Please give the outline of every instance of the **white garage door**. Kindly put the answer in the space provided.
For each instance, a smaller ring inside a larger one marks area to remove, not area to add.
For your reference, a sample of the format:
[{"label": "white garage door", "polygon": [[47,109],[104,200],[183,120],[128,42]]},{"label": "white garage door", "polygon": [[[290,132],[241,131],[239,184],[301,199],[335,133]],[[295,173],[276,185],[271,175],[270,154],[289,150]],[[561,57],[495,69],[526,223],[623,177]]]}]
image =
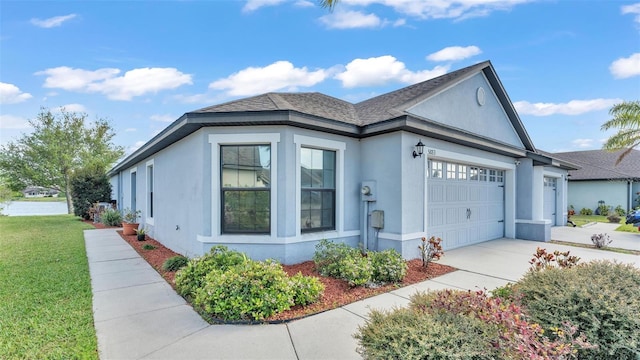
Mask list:
[{"label": "white garage door", "polygon": [[544,212],[544,219],[551,220],[551,225],[554,226],[556,225],[556,201],[557,183],[557,179],[549,177],[544,177],[544,188],[543,192],[544,196],[543,202]]},{"label": "white garage door", "polygon": [[445,250],[504,237],[504,171],[500,170],[437,160],[429,160],[427,212],[428,216],[428,236],[440,237]]}]

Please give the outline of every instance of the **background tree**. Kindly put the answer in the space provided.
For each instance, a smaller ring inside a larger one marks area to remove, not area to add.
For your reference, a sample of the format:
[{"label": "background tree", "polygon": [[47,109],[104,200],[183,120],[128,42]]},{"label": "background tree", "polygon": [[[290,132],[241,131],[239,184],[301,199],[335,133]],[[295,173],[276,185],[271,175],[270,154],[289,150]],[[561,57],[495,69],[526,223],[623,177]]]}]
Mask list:
[{"label": "background tree", "polygon": [[618,128],[618,132],[610,137],[603,146],[604,149],[611,151],[623,150],[616,162],[616,166],[636,147],[640,145],[640,101],[626,101],[615,105],[610,109],[609,114],[614,117],[602,125],[601,130],[607,130],[613,128]]},{"label": "background tree", "polygon": [[74,214],[87,220],[90,218],[90,208],[97,202],[108,202],[111,198],[112,187],[107,176],[104,172],[96,171],[90,168],[85,168],[75,173],[71,180],[71,187],[72,191],[70,195],[74,205]]},{"label": "background tree", "polygon": [[332,10],[339,1],[340,0],[319,0],[320,6]]},{"label": "background tree", "polygon": [[109,122],[104,119],[98,119],[88,126],[86,123],[87,113],[68,112],[64,109],[55,114],[45,108],[41,108],[37,118],[29,121],[33,129],[33,133],[25,134],[14,142],[10,142],[0,148],[0,169],[8,182],[9,187],[14,190],[21,190],[30,185],[47,187],[67,193],[67,205],[69,214],[73,213],[73,201],[71,195],[71,179],[74,173],[82,169],[91,169],[96,172],[105,173],[112,164],[124,154],[123,148],[112,143],[112,139],[115,134]]}]

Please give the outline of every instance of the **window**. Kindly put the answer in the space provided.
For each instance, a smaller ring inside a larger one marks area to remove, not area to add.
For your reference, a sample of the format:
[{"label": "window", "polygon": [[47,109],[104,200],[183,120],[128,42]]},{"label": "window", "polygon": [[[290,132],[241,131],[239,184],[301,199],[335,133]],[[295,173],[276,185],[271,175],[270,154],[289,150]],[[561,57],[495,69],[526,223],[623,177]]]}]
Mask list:
[{"label": "window", "polygon": [[467,166],[465,165],[458,165],[458,167],[457,176],[458,180],[466,180],[467,178]]},{"label": "window", "polygon": [[490,169],[489,172],[489,182],[496,182],[496,170],[492,169]]},{"label": "window", "polygon": [[301,206],[300,219],[302,232],[322,231],[335,229],[335,221],[336,177],[336,151],[308,148],[302,147],[300,151]]},{"label": "window", "polygon": [[479,178],[478,173],[479,173],[479,169],[476,167],[470,167],[470,175],[469,173],[470,180],[474,181],[478,181]]},{"label": "window", "polygon": [[479,181],[487,181],[487,169],[485,168],[480,168],[479,171]]},{"label": "window", "polygon": [[501,182],[500,183],[504,182],[504,174],[505,174],[504,170],[498,170],[497,173],[497,182]]},{"label": "window", "polygon": [[442,178],[443,176],[443,162],[439,161],[429,160],[430,176],[433,178]]},{"label": "window", "polygon": [[154,192],[154,168],[153,161],[147,162],[147,193],[146,199],[147,203],[146,216],[149,219],[153,219],[154,215],[154,196],[153,198]]},{"label": "window", "polygon": [[220,158],[222,229],[222,233],[246,233],[269,234],[271,226],[271,147],[267,145],[222,145],[220,149]]},{"label": "window", "polygon": [[456,168],[457,170],[456,164],[448,163],[446,165],[447,170],[447,174],[446,178],[449,179],[456,179]]}]

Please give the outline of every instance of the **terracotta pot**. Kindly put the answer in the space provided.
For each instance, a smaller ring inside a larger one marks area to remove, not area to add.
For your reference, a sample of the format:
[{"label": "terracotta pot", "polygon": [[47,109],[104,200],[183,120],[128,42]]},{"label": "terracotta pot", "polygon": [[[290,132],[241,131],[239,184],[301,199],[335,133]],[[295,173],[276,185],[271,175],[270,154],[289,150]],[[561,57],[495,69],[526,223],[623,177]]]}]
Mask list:
[{"label": "terracotta pot", "polygon": [[139,223],[128,223],[124,222],[122,223],[123,229],[123,235],[136,235],[136,230],[138,229]]}]

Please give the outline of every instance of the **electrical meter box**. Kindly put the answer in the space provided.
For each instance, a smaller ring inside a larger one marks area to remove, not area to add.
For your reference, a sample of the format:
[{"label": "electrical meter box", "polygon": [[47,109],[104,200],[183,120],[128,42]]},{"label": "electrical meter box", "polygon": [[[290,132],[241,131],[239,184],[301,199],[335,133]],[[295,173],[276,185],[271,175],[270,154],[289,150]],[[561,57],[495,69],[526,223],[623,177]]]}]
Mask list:
[{"label": "electrical meter box", "polygon": [[384,228],[384,211],[380,210],[375,210],[371,212],[371,227],[375,228],[376,229],[380,229]]}]

